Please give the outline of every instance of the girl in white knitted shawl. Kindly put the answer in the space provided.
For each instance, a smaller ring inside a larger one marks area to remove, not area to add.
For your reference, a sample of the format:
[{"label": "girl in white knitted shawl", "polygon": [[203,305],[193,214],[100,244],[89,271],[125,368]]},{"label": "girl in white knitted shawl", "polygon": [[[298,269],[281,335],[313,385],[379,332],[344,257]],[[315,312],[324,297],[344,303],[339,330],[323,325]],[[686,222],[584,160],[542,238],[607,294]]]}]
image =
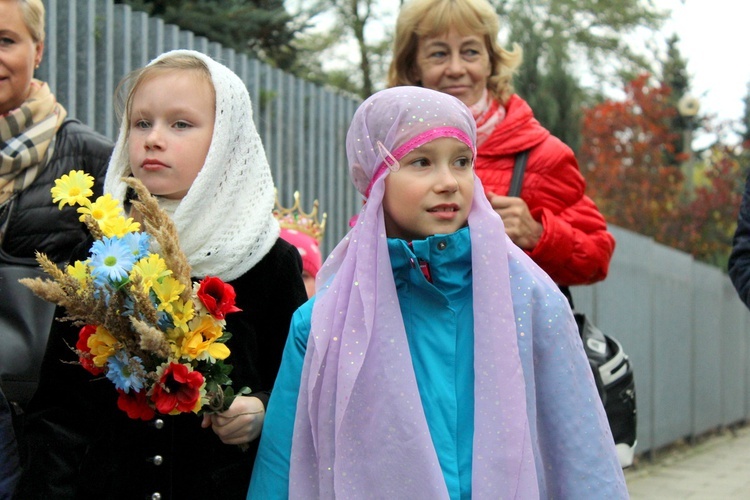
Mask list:
[{"label": "girl in white knitted shawl", "polygon": [[[28,475],[47,478],[39,488],[52,488],[48,491],[28,491],[34,498],[72,496],[179,498],[244,498],[249,481],[250,467],[265,415],[265,407],[279,364],[292,313],[306,298],[299,256],[294,248],[279,238],[279,226],[272,214],[275,190],[262,143],[253,123],[251,102],[245,85],[232,71],[201,53],[181,50],[165,53],[126,80],[129,88],[119,136],[105,180],[105,192],[127,204],[128,188],[122,178],[132,175],[141,180],[173,219],[194,277],[217,276],[234,287],[240,312],[227,316],[233,387],[250,387],[252,394],[237,397],[226,412],[201,417],[194,415],[161,416],[150,424],[128,418],[113,399],[117,392],[90,377],[82,382],[82,368],[59,362],[74,355],[64,342],[50,342],[52,362],[44,370],[36,405],[46,423],[38,428],[62,428],[63,432],[37,433],[36,457],[58,453],[54,460],[32,458]],[[63,331],[55,337],[75,346],[76,332]]]}]

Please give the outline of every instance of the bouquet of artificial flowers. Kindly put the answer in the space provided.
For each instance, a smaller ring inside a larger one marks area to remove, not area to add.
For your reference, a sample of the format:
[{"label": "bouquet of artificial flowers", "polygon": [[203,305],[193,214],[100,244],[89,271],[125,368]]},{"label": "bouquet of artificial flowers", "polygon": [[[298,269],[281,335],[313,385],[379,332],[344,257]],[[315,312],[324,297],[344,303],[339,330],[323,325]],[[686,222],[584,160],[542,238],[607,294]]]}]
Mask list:
[{"label": "bouquet of artificial flowers", "polygon": [[[51,191],[54,202],[62,209],[66,204],[79,207],[80,220],[86,224],[94,239],[87,259],[75,262],[62,271],[42,253],[37,255],[38,262],[51,279],[26,279],[20,281],[38,295],[65,308],[67,320],[82,327],[75,348],[81,366],[92,374],[107,376],[119,394],[118,405],[130,418],[148,420],[157,413],[170,414],[189,412],[224,411],[236,396],[250,391],[246,388],[234,393],[229,376],[232,366],[223,362],[231,353],[225,344],[231,335],[225,329],[225,315],[237,311],[234,288],[215,277],[207,277],[198,283],[192,284],[188,261],[180,249],[174,224],[143,185],[136,178],[125,179],[138,195],[132,206],[141,215],[146,231],[140,232],[140,223],[126,216],[118,201],[106,194],[91,202],[94,179],[82,171],[74,171],[57,179]],[[149,250],[155,240],[159,253]]]}]

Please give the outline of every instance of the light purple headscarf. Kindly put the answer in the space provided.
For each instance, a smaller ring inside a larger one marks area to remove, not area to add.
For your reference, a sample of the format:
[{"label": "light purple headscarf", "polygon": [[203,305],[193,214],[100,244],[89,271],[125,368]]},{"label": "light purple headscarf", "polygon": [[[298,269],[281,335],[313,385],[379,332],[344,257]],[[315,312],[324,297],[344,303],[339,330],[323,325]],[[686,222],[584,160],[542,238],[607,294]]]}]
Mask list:
[{"label": "light purple headscarf", "polygon": [[[378,92],[362,103],[354,117],[347,136],[347,151],[352,182],[367,199],[352,230],[332,252],[317,277],[318,289],[301,381],[293,439],[290,472],[290,497],[295,498],[353,498],[375,496],[383,498],[447,498],[447,489],[424,414],[404,328],[387,245],[382,204],[385,178],[395,162],[412,150],[439,137],[457,137],[475,150],[476,124],[467,107],[453,96],[418,87],[398,87]],[[486,199],[480,180],[475,175],[473,204],[469,216],[472,250],[475,346],[475,412],[471,495],[475,498],[534,498],[539,495],[526,408],[525,385],[518,349],[508,269],[508,246],[502,221]]]}]

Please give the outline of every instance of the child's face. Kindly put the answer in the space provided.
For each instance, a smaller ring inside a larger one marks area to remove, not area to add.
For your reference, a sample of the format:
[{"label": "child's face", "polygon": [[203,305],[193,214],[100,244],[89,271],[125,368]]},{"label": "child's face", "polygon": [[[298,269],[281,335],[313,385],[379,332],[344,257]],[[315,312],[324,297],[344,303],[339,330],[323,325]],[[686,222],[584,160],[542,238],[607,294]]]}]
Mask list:
[{"label": "child's face", "polygon": [[463,227],[467,222],[473,199],[474,177],[472,166],[472,151],[465,143],[453,138],[439,138],[411,151],[400,160],[400,169],[387,175],[385,179],[385,190],[383,202],[386,232],[387,236],[407,240],[422,239],[435,234],[450,234]]},{"label": "child's face", "polygon": [[302,271],[302,277],[307,294],[307,297],[310,298],[315,294],[316,288],[315,290],[316,281],[314,277],[307,271]]},{"label": "child's face", "polygon": [[154,75],[140,84],[133,97],[129,119],[130,123],[128,143],[131,169],[135,177],[142,181],[152,194],[172,199],[183,199],[203,166],[212,140],[215,112],[215,98],[211,84],[196,71],[174,71],[169,73]]}]

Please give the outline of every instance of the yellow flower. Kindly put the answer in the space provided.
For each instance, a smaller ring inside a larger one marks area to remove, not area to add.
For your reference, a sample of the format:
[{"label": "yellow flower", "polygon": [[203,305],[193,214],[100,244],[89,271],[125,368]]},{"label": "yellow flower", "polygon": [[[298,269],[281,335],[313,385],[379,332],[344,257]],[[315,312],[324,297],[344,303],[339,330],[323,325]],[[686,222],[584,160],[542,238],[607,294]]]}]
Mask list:
[{"label": "yellow flower", "polygon": [[171,316],[176,329],[178,328],[183,331],[189,331],[188,323],[194,318],[195,311],[192,299],[185,302],[177,300],[172,303],[172,307]]},{"label": "yellow flower", "polygon": [[81,170],[78,171],[74,170],[66,174],[55,180],[55,185],[51,190],[53,204],[59,202],[59,209],[62,209],[67,203],[71,206],[77,205],[85,205],[89,204],[88,198],[94,195],[92,189],[94,182],[94,178],[90,175]]},{"label": "yellow flower", "polygon": [[66,269],[67,274],[75,279],[83,285],[87,280],[89,276],[89,266],[85,262],[81,261],[75,261],[73,265],[68,265]]},{"label": "yellow flower", "polygon": [[126,233],[137,232],[140,228],[140,223],[134,222],[132,218],[125,219],[122,215],[107,219],[100,223],[100,227],[104,235],[108,237],[123,237]]},{"label": "yellow flower", "polygon": [[212,358],[221,360],[226,359],[231,352],[225,344],[216,342],[222,335],[222,327],[209,315],[205,315],[200,317],[192,330],[186,333],[182,341],[181,350],[182,355],[194,359],[206,359],[207,355]]},{"label": "yellow flower", "polygon": [[176,279],[166,275],[161,281],[157,281],[153,283],[152,288],[156,295],[159,302],[158,308],[157,309],[171,314],[173,310],[173,303],[177,301],[185,286]]},{"label": "yellow flower", "polygon": [[166,331],[167,338],[171,349],[172,355],[176,360],[182,357],[181,347],[184,336],[187,329],[184,330],[180,328],[168,328]]},{"label": "yellow flower", "polygon": [[135,275],[140,275],[142,279],[144,293],[147,293],[151,290],[154,284],[163,278],[173,273],[168,269],[166,263],[162,257],[157,254],[149,254],[148,256],[139,260],[132,268],[130,275],[132,281]]},{"label": "yellow flower", "polygon": [[108,358],[115,353],[115,348],[118,342],[106,329],[98,325],[95,333],[88,338],[87,345],[90,350],[92,356],[94,356],[93,361],[95,366],[102,367],[106,364]]},{"label": "yellow flower", "polygon": [[118,201],[113,199],[110,194],[105,194],[105,195],[98,197],[96,201],[92,203],[88,206],[84,206],[77,209],[77,212],[81,214],[79,221],[84,222],[86,215],[89,215],[96,220],[100,227],[104,226],[109,219],[113,219],[121,214],[121,210]]}]

